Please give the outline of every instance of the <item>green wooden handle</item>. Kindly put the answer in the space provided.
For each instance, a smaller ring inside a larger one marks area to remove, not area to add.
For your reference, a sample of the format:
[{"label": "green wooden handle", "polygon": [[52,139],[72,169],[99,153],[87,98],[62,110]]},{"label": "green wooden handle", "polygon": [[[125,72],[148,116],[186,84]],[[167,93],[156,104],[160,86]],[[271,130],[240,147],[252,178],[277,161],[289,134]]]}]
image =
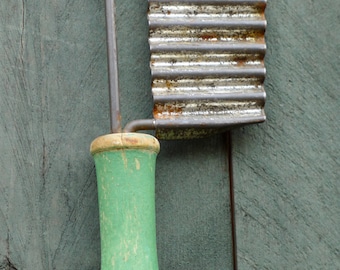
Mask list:
[{"label": "green wooden handle", "polygon": [[157,270],[158,266],[156,245],[155,214],[155,169],[156,157],[159,150],[159,142],[153,136],[137,133],[118,133],[101,136],[94,140],[91,145],[91,152],[94,158],[97,176],[100,219],[101,254],[101,270]]}]

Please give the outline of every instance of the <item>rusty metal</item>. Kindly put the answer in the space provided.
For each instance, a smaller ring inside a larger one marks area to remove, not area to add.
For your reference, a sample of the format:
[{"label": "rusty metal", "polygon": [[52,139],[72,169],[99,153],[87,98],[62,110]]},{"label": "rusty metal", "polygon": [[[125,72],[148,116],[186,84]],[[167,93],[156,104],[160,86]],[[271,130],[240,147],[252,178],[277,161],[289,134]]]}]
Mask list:
[{"label": "rusty metal", "polygon": [[[266,47],[264,36],[266,25],[264,13],[266,1],[262,0],[200,0],[183,0],[179,1],[161,0],[149,0],[149,12],[148,16],[150,29],[149,41],[151,54],[152,91],[154,99],[153,121],[149,120],[147,127],[156,127],[156,137],[163,139],[169,139],[198,137],[232,128],[241,125],[261,122],[265,120],[264,106],[265,100],[265,94],[263,83],[265,76],[264,58]],[[137,119],[128,129],[142,126]]]}]

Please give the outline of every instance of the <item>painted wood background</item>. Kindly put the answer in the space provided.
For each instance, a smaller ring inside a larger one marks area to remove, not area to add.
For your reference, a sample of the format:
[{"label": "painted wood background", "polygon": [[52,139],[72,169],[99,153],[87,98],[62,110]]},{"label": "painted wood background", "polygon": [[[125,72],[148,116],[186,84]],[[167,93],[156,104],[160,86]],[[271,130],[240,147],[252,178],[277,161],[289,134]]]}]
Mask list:
[{"label": "painted wood background", "polygon": [[[100,269],[100,247],[96,182],[93,160],[89,153],[89,144],[96,137],[109,131],[104,7],[104,1],[77,0],[37,1],[7,0],[0,3],[0,269]],[[266,108],[268,120],[265,124],[246,127],[232,132],[239,269],[340,269],[339,252],[340,241],[339,144],[339,55],[340,47],[339,18],[340,2],[336,0],[314,1],[310,0],[290,1],[269,0],[267,12],[268,24],[267,38],[268,50],[266,61],[268,76],[266,81],[268,98]],[[157,230],[160,269],[232,269],[231,232],[230,222],[227,149],[224,134],[203,140],[161,142],[161,152],[158,159],[156,180]],[[135,0],[131,1],[117,0],[118,36],[122,111],[125,123],[129,120],[151,116],[150,78],[148,66],[147,23],[146,19],[147,1]]]},{"label": "painted wood background", "polygon": [[304,0],[290,1],[269,0],[267,11],[268,27],[267,32],[268,52],[266,57],[267,75],[266,85],[267,97],[266,110],[268,118],[265,124],[254,127],[248,127],[233,132],[233,154],[236,202],[239,269],[340,269],[340,120],[340,101],[339,97],[340,85],[340,1],[335,0],[315,1]]}]

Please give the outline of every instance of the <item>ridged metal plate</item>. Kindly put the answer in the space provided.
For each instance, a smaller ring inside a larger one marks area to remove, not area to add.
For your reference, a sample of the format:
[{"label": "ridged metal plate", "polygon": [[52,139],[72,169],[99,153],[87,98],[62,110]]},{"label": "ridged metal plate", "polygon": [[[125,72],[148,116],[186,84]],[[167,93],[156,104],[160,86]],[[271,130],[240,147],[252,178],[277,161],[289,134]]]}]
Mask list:
[{"label": "ridged metal plate", "polygon": [[154,100],[154,116],[156,123],[156,137],[163,139],[167,139],[201,137],[213,133],[222,131],[240,125],[263,122],[265,118],[264,108],[265,94],[263,84],[265,76],[264,58],[266,47],[264,36],[266,26],[266,22],[264,14],[266,2],[262,0],[254,1],[221,0],[189,1],[149,0],[149,41],[151,56],[152,91]]}]

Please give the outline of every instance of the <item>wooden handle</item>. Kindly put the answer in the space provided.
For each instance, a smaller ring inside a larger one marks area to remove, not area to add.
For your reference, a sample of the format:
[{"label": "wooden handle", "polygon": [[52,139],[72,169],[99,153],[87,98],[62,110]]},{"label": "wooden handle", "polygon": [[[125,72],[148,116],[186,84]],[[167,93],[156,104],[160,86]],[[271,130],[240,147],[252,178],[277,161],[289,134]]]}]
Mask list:
[{"label": "wooden handle", "polygon": [[145,134],[131,133],[117,133],[98,137],[91,145],[91,151],[95,161],[97,177],[100,220],[101,252],[101,270],[158,270],[156,243],[155,204],[155,173],[156,157],[159,150],[159,143],[154,137]]}]

